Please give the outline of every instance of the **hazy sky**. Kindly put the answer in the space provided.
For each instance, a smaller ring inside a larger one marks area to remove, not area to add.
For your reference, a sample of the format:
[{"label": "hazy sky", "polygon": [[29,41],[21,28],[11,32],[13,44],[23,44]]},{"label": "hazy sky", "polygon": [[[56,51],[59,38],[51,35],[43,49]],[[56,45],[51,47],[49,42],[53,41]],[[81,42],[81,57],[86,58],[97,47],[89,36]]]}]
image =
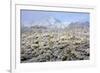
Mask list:
[{"label": "hazy sky", "polygon": [[46,18],[49,17],[53,17],[61,21],[62,22],[67,22],[65,23],[69,22],[67,23],[76,22],[82,22],[89,21],[90,17],[89,19],[89,13],[84,13],[80,12],[82,13],[76,12],[54,12],[46,11],[42,11],[28,10],[21,10],[21,23],[24,25],[31,26],[29,25],[33,22],[37,22],[41,21],[41,20]]}]

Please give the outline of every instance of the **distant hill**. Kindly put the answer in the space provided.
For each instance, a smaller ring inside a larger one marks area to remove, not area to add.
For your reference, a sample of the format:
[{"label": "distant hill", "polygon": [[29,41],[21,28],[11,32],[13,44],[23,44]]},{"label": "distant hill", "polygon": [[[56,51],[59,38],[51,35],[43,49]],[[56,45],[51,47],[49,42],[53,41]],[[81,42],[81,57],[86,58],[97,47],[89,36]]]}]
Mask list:
[{"label": "distant hill", "polygon": [[89,27],[89,22],[73,22],[68,24],[67,22],[63,22],[56,18],[52,17],[46,17],[42,19],[40,19],[40,20],[36,22],[32,22],[31,24],[32,25],[28,27],[26,26],[21,26],[21,30],[22,32],[31,31],[57,31],[55,30],[59,31],[57,30],[61,31],[62,29],[66,29],[70,30],[75,29],[88,29]]},{"label": "distant hill", "polygon": [[80,28],[81,29],[85,29],[90,27],[89,24],[89,22],[73,22],[75,23],[70,23],[67,28],[70,29]]}]

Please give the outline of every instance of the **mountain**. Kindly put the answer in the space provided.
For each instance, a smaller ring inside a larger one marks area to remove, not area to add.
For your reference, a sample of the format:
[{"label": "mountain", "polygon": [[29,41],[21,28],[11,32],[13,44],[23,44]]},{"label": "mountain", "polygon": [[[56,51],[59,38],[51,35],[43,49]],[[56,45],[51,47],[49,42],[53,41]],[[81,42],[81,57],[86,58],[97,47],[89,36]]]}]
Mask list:
[{"label": "mountain", "polygon": [[73,29],[77,28],[86,29],[84,28],[89,28],[89,22],[73,22],[75,23],[70,23],[67,28]]},{"label": "mountain", "polygon": [[[84,29],[88,29],[89,27],[89,22],[72,22],[74,23],[63,22],[60,20],[56,18],[51,16],[47,16],[47,17],[42,18],[37,21],[35,21],[30,24],[32,26],[28,26],[28,27],[23,25],[21,28],[23,28],[21,30],[23,31],[21,32],[29,31],[33,31],[31,30],[36,31],[43,31],[41,30],[46,31],[50,30],[49,31],[51,30],[53,31],[57,30],[58,32],[58,28],[60,32],[62,29],[66,28],[64,29],[72,29],[70,30],[75,29],[79,29],[77,28]],[[67,20],[67,19],[66,18],[66,20]],[[61,29],[61,30],[60,30],[60,29]]]},{"label": "mountain", "polygon": [[26,32],[30,31],[30,28],[26,26],[22,25],[21,26],[21,32]]},{"label": "mountain", "polygon": [[49,29],[58,29],[66,27],[65,26],[65,24],[60,20],[51,16],[47,16],[47,17],[42,18],[38,21],[36,21],[32,23],[32,27],[35,26],[41,26],[45,27]]}]

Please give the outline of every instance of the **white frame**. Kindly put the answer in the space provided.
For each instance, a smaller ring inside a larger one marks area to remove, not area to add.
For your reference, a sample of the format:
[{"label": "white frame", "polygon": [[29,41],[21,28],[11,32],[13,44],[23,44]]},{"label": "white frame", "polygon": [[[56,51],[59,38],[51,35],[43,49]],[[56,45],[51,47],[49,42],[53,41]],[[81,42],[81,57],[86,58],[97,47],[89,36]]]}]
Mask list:
[{"label": "white frame", "polygon": [[[13,73],[17,72],[19,73],[21,70],[21,72],[28,71],[36,71],[40,70],[40,71],[48,69],[48,70],[59,69],[65,69],[71,67],[69,68],[76,67],[81,67],[94,66],[95,64],[95,41],[94,43],[95,39],[94,40],[95,33],[94,35],[95,31],[94,32],[95,28],[95,9],[92,7],[80,6],[76,5],[70,6],[71,5],[67,6],[62,6],[56,5],[58,6],[48,5],[36,5],[32,4],[34,5],[28,4],[18,4],[12,3],[12,7],[13,5],[11,12],[12,13],[11,16],[11,72]],[[71,61],[57,62],[53,62],[37,63],[28,63],[20,64],[20,42],[19,44],[20,38],[20,9],[25,9],[38,10],[42,10],[57,11],[63,11],[78,12],[89,12],[90,14],[90,56],[91,54],[90,59],[91,60],[75,61]]]}]

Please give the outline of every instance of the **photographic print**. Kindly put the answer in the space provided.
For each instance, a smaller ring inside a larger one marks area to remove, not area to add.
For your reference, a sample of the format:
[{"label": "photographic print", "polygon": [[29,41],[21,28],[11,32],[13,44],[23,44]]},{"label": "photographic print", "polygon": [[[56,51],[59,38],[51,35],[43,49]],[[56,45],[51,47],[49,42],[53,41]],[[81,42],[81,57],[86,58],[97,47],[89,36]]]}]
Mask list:
[{"label": "photographic print", "polygon": [[11,27],[10,31],[11,35],[10,50],[10,67],[11,73],[15,73],[34,72],[43,72],[50,71],[50,72],[55,70],[56,71],[60,70],[64,71],[68,69],[80,68],[89,67],[95,66],[96,64],[95,59],[96,61],[96,44],[95,42],[96,40],[95,35],[96,37],[95,31],[96,33],[96,17],[95,19],[96,11],[95,6],[90,5],[86,4],[80,4],[76,2],[76,3],[60,1],[61,2],[55,1],[50,1],[52,2],[44,1],[43,2],[31,0],[29,1],[21,0],[23,1],[17,0],[13,0],[11,3],[10,8],[11,6],[10,13],[10,27]]},{"label": "photographic print", "polygon": [[40,62],[47,62],[64,61],[76,61],[85,60],[89,60],[90,56],[90,42],[89,37],[90,37],[89,33],[90,23],[90,14],[87,12],[79,12],[55,11],[36,10],[34,10],[20,9],[20,26],[21,32],[20,36],[21,40],[20,39],[21,44],[21,48],[20,57],[21,63],[25,63]]}]

